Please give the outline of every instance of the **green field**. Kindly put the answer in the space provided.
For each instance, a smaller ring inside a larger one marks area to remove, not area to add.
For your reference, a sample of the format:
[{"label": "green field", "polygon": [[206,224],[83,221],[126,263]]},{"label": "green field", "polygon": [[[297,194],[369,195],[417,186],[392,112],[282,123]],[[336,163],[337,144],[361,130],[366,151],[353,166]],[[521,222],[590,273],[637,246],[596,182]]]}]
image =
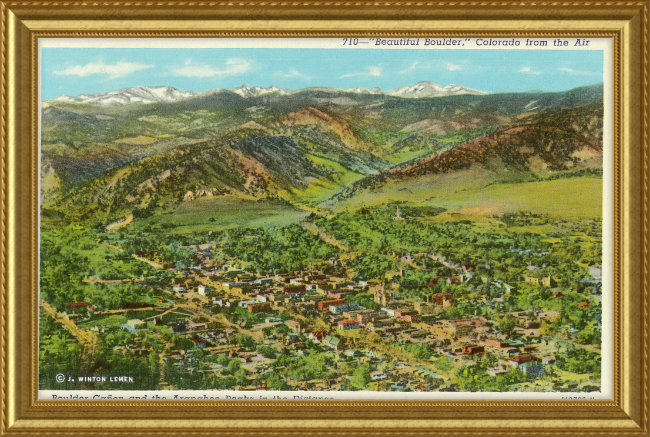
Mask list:
[{"label": "green field", "polygon": [[498,215],[509,212],[524,211],[566,219],[594,218],[602,216],[603,179],[596,177],[588,177],[517,183],[485,185],[481,178],[473,178],[472,172],[464,172],[464,177],[422,178],[416,183],[412,182],[406,183],[397,182],[383,186],[379,189],[365,191],[354,197],[343,201],[337,209],[342,210],[353,210],[362,206],[374,206],[393,201],[404,201],[419,205],[442,207],[452,211],[471,216]]},{"label": "green field", "polygon": [[300,210],[280,200],[272,200],[256,201],[232,197],[205,197],[181,204],[177,210],[172,213],[155,215],[144,220],[143,225],[150,225],[153,230],[162,229],[169,234],[184,234],[194,232],[212,231],[240,227],[248,227],[285,226],[299,221],[308,215],[307,211]]}]

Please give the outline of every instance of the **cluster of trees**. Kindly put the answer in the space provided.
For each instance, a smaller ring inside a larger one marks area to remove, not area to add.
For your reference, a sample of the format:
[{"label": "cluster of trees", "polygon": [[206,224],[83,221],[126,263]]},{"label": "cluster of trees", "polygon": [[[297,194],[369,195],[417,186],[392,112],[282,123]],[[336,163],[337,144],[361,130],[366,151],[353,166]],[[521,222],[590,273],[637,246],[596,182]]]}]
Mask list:
[{"label": "cluster of trees", "polygon": [[280,272],[305,269],[311,265],[317,264],[335,256],[339,250],[328,245],[317,237],[296,225],[284,227],[258,228],[254,229],[248,228],[226,230],[212,236],[219,242],[213,251],[215,259],[229,260],[238,259],[245,263],[247,269],[262,274],[272,274],[276,272]]},{"label": "cluster of trees", "polygon": [[333,359],[329,356],[317,349],[310,349],[303,351],[303,355],[294,355],[287,349],[283,349],[280,355],[271,365],[272,368],[278,368],[283,367],[282,374],[286,376],[290,376],[296,379],[304,381],[329,377],[332,373]]},{"label": "cluster of trees", "polygon": [[428,360],[432,356],[432,352],[427,344],[421,343],[397,343],[397,346],[401,349],[411,354],[417,358],[424,360]]},{"label": "cluster of trees", "polygon": [[374,301],[374,295],[371,293],[359,293],[355,295],[350,295],[345,298],[350,303],[356,303],[363,307],[370,309],[376,310],[380,309],[381,306]]},{"label": "cluster of trees", "polygon": [[[53,319],[47,316],[40,316],[39,322],[39,389],[74,389],[75,382],[69,382],[67,376],[70,375],[75,375],[80,363],[81,351],[81,345],[57,322]],[[56,381],[56,374],[64,374],[66,377],[62,383]]]},{"label": "cluster of trees", "polygon": [[559,357],[556,363],[557,367],[570,372],[583,374],[588,373],[593,373],[600,374],[601,370],[601,356],[584,348],[573,348],[568,351],[566,355]]},{"label": "cluster of trees", "polygon": [[519,368],[512,369],[507,373],[496,376],[492,376],[486,372],[490,364],[482,361],[473,365],[462,367],[456,370],[456,376],[458,380],[458,388],[463,391],[479,392],[488,391],[496,391],[500,392],[513,390],[513,385],[523,383],[532,379]]}]

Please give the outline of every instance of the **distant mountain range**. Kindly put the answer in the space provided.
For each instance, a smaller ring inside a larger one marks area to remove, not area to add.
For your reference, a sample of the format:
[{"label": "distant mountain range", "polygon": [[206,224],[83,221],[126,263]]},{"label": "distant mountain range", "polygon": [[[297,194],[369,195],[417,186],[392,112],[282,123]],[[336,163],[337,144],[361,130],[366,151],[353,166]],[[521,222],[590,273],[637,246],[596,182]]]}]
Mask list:
[{"label": "distant mountain range", "polygon": [[[41,179],[43,219],[68,223],[91,221],[100,227],[125,217],[167,213],[179,215],[196,203],[236,199],[271,206],[280,201],[304,211],[332,211],[393,200],[436,199],[448,193],[483,188],[592,173],[602,169],[603,85],[599,84],[556,93],[508,93],[474,94],[462,87],[422,83],[385,93],[378,89],[351,89],[313,88],[297,91],[248,86],[187,94],[170,87],[140,87],[99,95],[57,99],[43,104],[41,116]],[[70,100],[94,104],[69,104]],[[130,101],[150,104],[123,104]]]},{"label": "distant mountain range", "polygon": [[[170,102],[187,99],[199,95],[207,95],[222,91],[231,91],[245,98],[273,94],[284,95],[297,93],[305,90],[298,90],[282,89],[276,86],[265,87],[244,85],[229,89],[219,89],[197,94],[193,91],[182,91],[170,86],[151,87],[141,86],[103,93],[93,94],[83,94],[76,97],[71,97],[64,94],[52,101],[83,103],[104,106],[113,106],[134,103],[145,103]],[[385,92],[378,88],[367,89],[358,87],[342,90],[331,88],[317,88],[321,90],[351,92],[365,94],[382,94],[409,98],[432,97],[467,94],[474,95],[482,95],[487,93],[457,85],[442,86],[432,82],[423,81],[414,85],[401,87]]]},{"label": "distant mountain range", "polygon": [[151,87],[139,86],[105,93],[93,94],[83,94],[76,97],[71,97],[64,94],[53,101],[84,103],[105,106],[121,105],[132,103],[143,103],[166,102],[181,100],[196,95],[193,91],[184,92],[169,86]]}]

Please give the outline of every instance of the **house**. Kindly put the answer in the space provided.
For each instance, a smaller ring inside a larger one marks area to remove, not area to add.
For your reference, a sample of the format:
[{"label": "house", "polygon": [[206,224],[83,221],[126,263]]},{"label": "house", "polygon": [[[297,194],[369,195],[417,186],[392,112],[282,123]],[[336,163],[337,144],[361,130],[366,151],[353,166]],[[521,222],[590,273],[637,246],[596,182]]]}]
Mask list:
[{"label": "house", "polygon": [[466,346],[462,346],[462,351],[460,351],[464,354],[471,355],[479,354],[484,352],[484,348],[483,346],[471,345],[464,345]]},{"label": "house", "polygon": [[535,378],[543,376],[545,371],[544,366],[539,364],[539,360],[534,362],[526,363],[521,366],[522,371],[530,376]]},{"label": "house", "polygon": [[396,311],[394,316],[400,320],[410,323],[417,323],[422,321],[422,317],[419,315],[417,311]]},{"label": "house", "polygon": [[317,330],[313,331],[308,334],[308,338],[312,340],[316,343],[321,343],[326,336],[327,338],[327,334],[328,334],[326,330]]},{"label": "house", "polygon": [[564,297],[564,295],[563,293],[559,291],[556,291],[552,293],[552,297],[560,299]]},{"label": "house", "polygon": [[379,372],[375,372],[370,374],[371,378],[376,381],[379,380],[383,380],[387,379],[387,375],[384,373]]},{"label": "house", "polygon": [[544,364],[552,364],[556,362],[556,358],[553,356],[545,356],[547,357],[543,357],[542,360]]},{"label": "house", "polygon": [[301,297],[305,295],[307,290],[305,285],[295,285],[291,286],[288,286],[284,288],[284,293],[288,295],[292,298]]},{"label": "house", "polygon": [[366,323],[372,321],[380,316],[380,313],[376,311],[367,311],[360,313],[356,314],[357,321],[360,323]]},{"label": "house", "polygon": [[264,302],[261,302],[257,303],[251,303],[247,305],[247,308],[249,312],[254,313],[266,312],[270,312],[272,311],[271,306],[269,303]]},{"label": "house", "polygon": [[399,317],[399,320],[409,323],[418,323],[422,322],[422,317],[418,314],[404,314]]},{"label": "house", "polygon": [[590,274],[595,281],[602,282],[602,271],[603,271],[602,267],[593,266],[589,266],[588,270]]},{"label": "house", "polygon": [[212,302],[215,306],[216,305],[224,307],[229,307],[231,306],[231,302],[227,300],[222,299],[218,299],[215,297],[212,298]]},{"label": "house", "polygon": [[350,319],[346,320],[342,320],[338,322],[338,328],[344,330],[355,329],[360,327],[360,325],[358,321],[354,320],[348,320]]},{"label": "house", "polygon": [[346,299],[336,299],[332,300],[320,301],[317,305],[318,311],[323,312],[328,311],[330,306],[334,305],[338,305],[345,304],[347,303]]},{"label": "house", "polygon": [[344,304],[332,305],[329,307],[329,311],[334,314],[340,314],[344,312],[351,311],[356,311],[360,309],[360,305],[355,303],[351,304]]},{"label": "house", "polygon": [[212,287],[201,284],[201,285],[198,286],[198,293],[201,295],[205,296],[207,292],[212,291]]},{"label": "house", "polygon": [[291,330],[297,334],[298,334],[302,331],[301,330],[300,322],[299,322],[295,320],[288,320],[284,322]]},{"label": "house", "polygon": [[461,336],[467,335],[475,331],[476,325],[469,319],[459,319],[455,320],[450,320],[449,322],[451,329],[456,335]]},{"label": "house", "polygon": [[344,346],[339,338],[331,336],[326,336],[323,342],[324,345],[329,347],[337,351],[342,350]]},{"label": "house", "polygon": [[507,363],[516,368],[523,365],[527,363],[537,362],[538,360],[537,358],[529,354],[521,354],[523,355],[518,355],[510,358]]},{"label": "house", "polygon": [[579,307],[583,308],[585,307],[589,307],[590,305],[591,304],[587,301],[584,301],[579,304]]},{"label": "house", "polygon": [[173,286],[173,291],[177,292],[182,293],[186,292],[186,287],[182,285],[177,285]]}]

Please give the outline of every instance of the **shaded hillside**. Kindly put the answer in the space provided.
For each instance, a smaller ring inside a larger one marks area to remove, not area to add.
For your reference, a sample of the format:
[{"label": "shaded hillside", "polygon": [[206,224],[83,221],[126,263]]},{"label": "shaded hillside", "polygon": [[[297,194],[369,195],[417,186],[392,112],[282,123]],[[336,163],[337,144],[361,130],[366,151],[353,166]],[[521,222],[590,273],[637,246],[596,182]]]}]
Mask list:
[{"label": "shaded hillside", "polygon": [[498,182],[536,180],[553,174],[571,172],[591,168],[602,168],[602,145],[603,111],[602,102],[596,102],[574,108],[545,111],[523,119],[495,132],[413,163],[402,165],[383,173],[365,178],[341,193],[340,198],[350,197],[365,189],[373,189],[390,181],[407,180],[415,180],[420,176],[452,173],[473,168],[480,168],[484,173],[491,174],[493,181]]}]

